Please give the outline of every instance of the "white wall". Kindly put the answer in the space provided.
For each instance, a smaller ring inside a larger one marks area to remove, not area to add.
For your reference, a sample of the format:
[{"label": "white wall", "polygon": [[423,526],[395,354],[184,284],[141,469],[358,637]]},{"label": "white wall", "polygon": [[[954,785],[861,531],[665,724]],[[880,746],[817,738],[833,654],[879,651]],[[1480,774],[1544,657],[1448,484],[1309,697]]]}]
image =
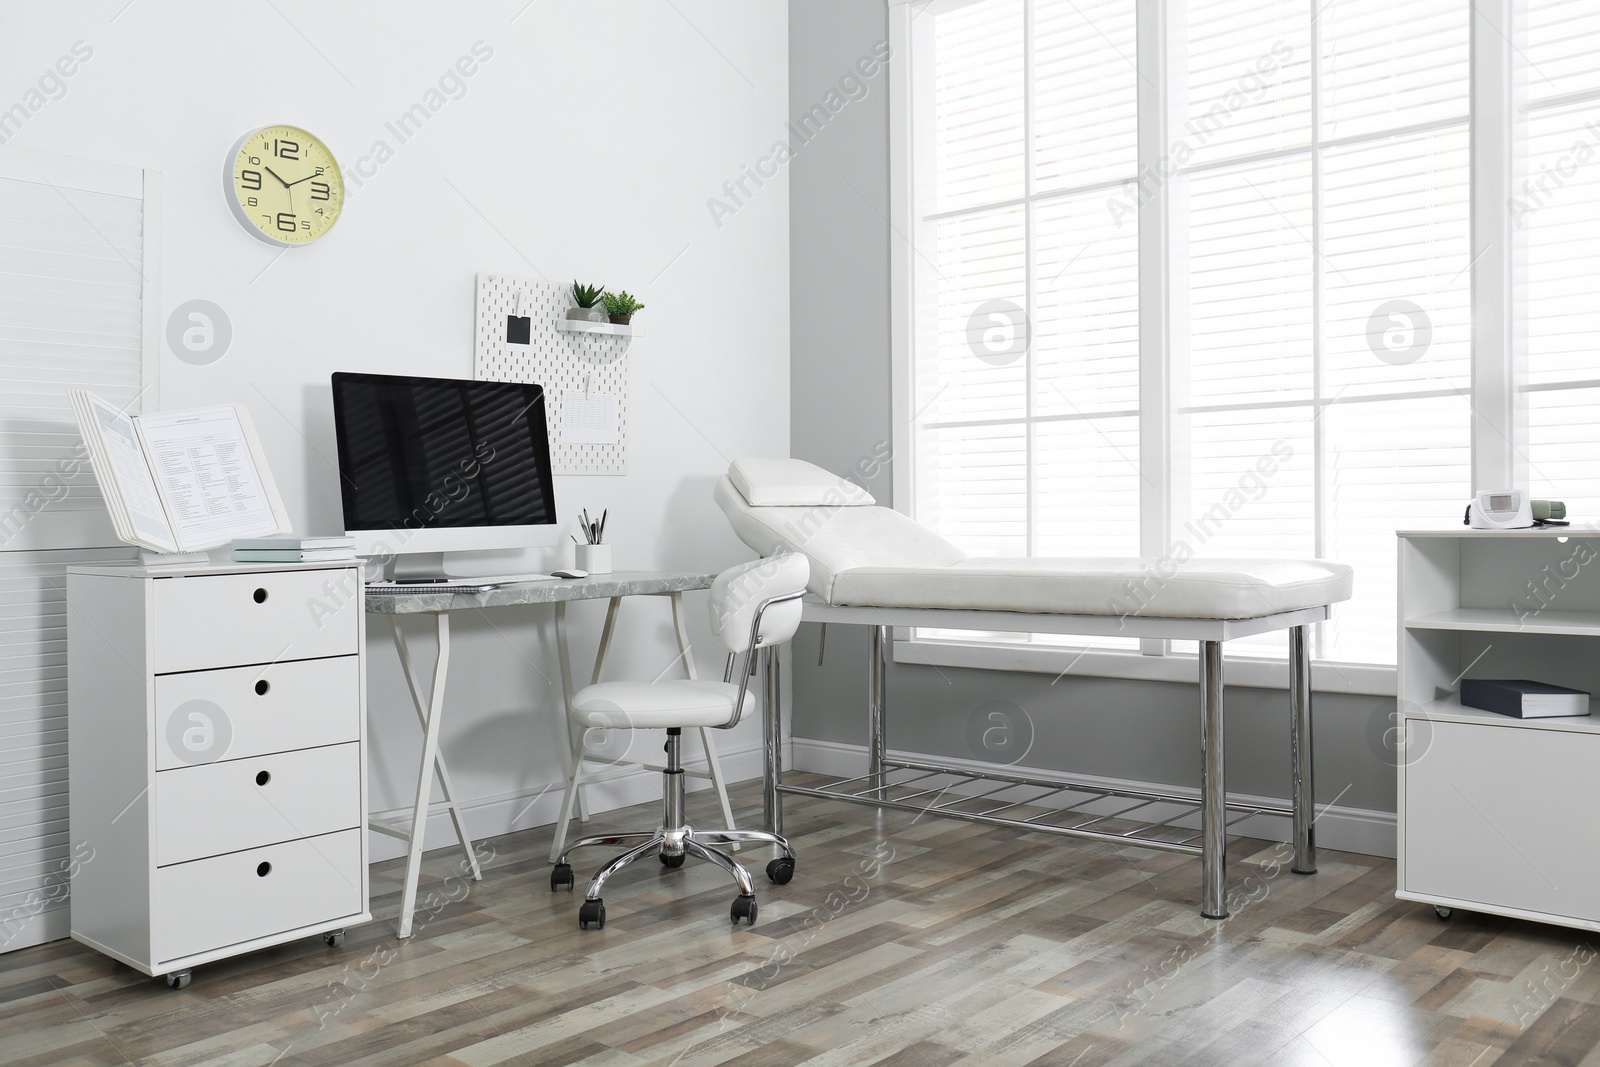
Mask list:
[{"label": "white wall", "polygon": [[[341,526],[327,375],[336,370],[470,377],[474,272],[489,271],[601,282],[640,294],[649,335],[634,346],[628,476],[558,479],[559,508],[609,508],[618,569],[719,568],[748,557],[711,502],[712,480],[736,454],[789,454],[788,194],[784,175],[768,181],[719,225],[706,201],[781,137],[787,117],[786,5],[780,0],[544,0],[439,4],[278,0],[275,5],[113,0],[74,5],[0,2],[0,140],[14,146],[156,169],[163,175],[161,315],[196,297],[220,304],[232,322],[232,348],[213,365],[196,367],[162,352],[159,402],[164,409],[233,401],[250,407],[298,531],[331,531]],[[478,834],[550,821],[554,798],[526,804],[558,779],[558,685],[548,621],[535,610],[458,619],[445,749]],[[314,246],[281,254],[246,235],[227,211],[221,185],[225,155],[241,132],[275,121],[302,125],[326,140],[347,173],[348,206],[333,232]],[[414,778],[420,744],[384,620],[370,620],[373,807],[398,805]],[[615,646],[617,674],[653,676],[675,657],[664,601],[627,604]],[[723,743],[747,774],[755,768],[756,722],[749,721]],[[721,672],[704,624],[704,593],[690,600],[702,672]],[[417,103],[438,105],[421,131],[403,143],[386,126]],[[601,606],[575,607],[578,663],[592,652]],[[79,40],[93,52],[67,79],[48,74]],[[479,43],[493,53],[457,83],[452,68]],[[571,563],[567,550],[530,555],[529,568]],[[641,780],[638,799],[659,788]],[[380,140],[393,154],[378,165]]]}]

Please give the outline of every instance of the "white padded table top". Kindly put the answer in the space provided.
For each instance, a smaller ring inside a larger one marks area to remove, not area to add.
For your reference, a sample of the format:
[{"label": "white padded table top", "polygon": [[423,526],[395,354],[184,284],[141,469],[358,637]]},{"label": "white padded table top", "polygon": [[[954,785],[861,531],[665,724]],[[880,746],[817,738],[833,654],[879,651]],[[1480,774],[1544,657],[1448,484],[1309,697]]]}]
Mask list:
[{"label": "white padded table top", "polygon": [[714,496],[743,542],[764,556],[783,551],[803,552],[812,561],[810,591],[834,605],[1210,619],[1247,619],[1349,600],[1354,574],[1348,565],[1315,559],[1237,559],[1176,562],[1172,559],[1106,558],[972,558],[938,535],[892,509],[873,506],[751,506],[728,478],[722,478]]}]

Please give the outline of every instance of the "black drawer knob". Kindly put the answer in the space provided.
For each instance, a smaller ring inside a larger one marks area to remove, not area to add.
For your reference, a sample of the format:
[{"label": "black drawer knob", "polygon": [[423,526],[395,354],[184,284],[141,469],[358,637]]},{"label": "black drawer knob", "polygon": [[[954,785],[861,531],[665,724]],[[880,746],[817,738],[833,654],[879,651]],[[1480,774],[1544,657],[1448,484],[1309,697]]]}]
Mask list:
[{"label": "black drawer knob", "polygon": [[256,872],[259,877],[266,877],[272,871],[272,866],[270,862],[264,861],[257,865]]},{"label": "black drawer knob", "polygon": [[271,687],[269,682],[265,679],[260,679],[255,683],[254,690],[258,696],[263,696],[267,694]]},{"label": "black drawer knob", "polygon": [[255,603],[260,604],[265,602],[268,598],[268,591],[264,588],[257,588],[253,594],[253,599]]},{"label": "black drawer knob", "polygon": [[266,770],[261,770],[255,777],[255,781],[258,786],[265,786],[271,780],[271,776],[270,772]]}]

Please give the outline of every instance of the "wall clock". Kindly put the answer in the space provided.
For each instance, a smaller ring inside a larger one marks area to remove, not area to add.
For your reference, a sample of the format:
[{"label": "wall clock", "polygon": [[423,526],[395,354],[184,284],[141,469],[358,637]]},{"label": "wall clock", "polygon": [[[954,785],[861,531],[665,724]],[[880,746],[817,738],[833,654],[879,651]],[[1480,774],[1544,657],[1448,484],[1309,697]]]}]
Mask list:
[{"label": "wall clock", "polygon": [[337,220],[343,207],[344,187],[341,173],[331,152],[318,138],[301,128],[278,124],[250,131],[240,138],[227,159],[224,174],[226,196],[234,215],[249,233],[267,243],[282,246],[306,245],[327,233]]}]

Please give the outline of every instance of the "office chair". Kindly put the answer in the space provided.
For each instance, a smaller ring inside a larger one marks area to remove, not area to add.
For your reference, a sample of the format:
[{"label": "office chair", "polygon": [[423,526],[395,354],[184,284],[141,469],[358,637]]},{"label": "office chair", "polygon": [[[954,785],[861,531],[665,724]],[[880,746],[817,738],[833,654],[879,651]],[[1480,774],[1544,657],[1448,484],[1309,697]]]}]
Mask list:
[{"label": "office chair", "polygon": [[[571,701],[574,766],[579,766],[586,735],[596,729],[667,729],[662,822],[655,830],[587,836],[569,844],[557,858],[550,877],[552,891],[574,888],[574,875],[567,856],[575,850],[591,846],[628,844],[633,846],[601,867],[590,880],[579,913],[579,928],[605,927],[602,887],[611,876],[635,860],[655,853],[666,868],[680,867],[691,854],[723,868],[740,888],[730,910],[731,922],[754,924],[758,913],[753,882],[747,869],[713,845],[740,843],[776,844],[784,854],[768,863],[766,873],[775,884],[789,883],[795,871],[795,852],[784,837],[755,830],[697,830],[686,823],[684,812],[684,773],[680,759],[681,730],[693,727],[731,728],[741,720],[758,653],[777,655],[777,647],[790,640],[798,628],[810,567],[805,555],[790,553],[751,562],[720,573],[711,587],[711,628],[728,653],[723,681],[679,679],[651,682],[604,682],[584,688]],[[576,777],[569,778],[560,819],[570,820],[576,787]]]}]

